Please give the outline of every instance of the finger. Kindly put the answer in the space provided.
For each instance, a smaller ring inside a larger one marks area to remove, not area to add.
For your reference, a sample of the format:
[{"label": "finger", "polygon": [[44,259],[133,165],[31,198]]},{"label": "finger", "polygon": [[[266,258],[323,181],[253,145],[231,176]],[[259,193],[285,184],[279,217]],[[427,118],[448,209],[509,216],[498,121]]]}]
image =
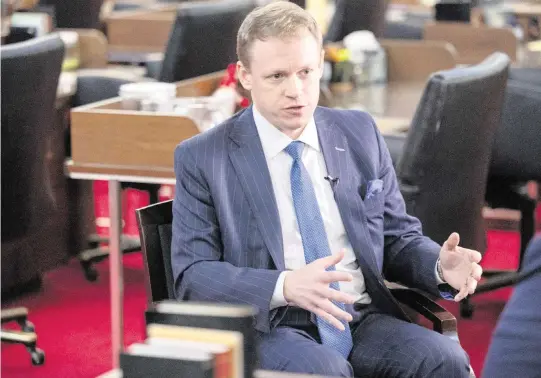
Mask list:
[{"label": "finger", "polygon": [[352,281],[353,278],[351,274],[345,272],[339,271],[324,271],[321,277],[321,281],[324,283],[328,284],[334,282],[340,282],[342,281],[347,282]]},{"label": "finger", "polygon": [[325,288],[321,293],[322,296],[330,300],[332,300],[336,302],[347,304],[352,304],[355,302],[355,298],[352,296],[346,293],[330,288]]},{"label": "finger", "polygon": [[482,257],[481,253],[477,252],[479,251],[471,250],[467,250],[467,251],[469,255],[469,259],[471,262],[478,263],[481,261]]},{"label": "finger", "polygon": [[474,293],[478,283],[473,277],[469,277],[467,285],[468,289],[468,294],[470,295]]},{"label": "finger", "polygon": [[449,237],[445,243],[444,242],[444,247],[449,250],[451,250],[455,249],[458,245],[460,241],[459,233],[453,232]]},{"label": "finger", "polygon": [[341,309],[329,300],[324,298],[321,298],[314,304],[325,312],[340,320],[346,321],[348,322],[352,320],[352,315],[347,312]]},{"label": "finger", "polygon": [[457,294],[454,299],[456,303],[460,301],[466,297],[468,293],[468,290],[467,281],[466,284],[462,285],[462,286],[458,294]]},{"label": "finger", "polygon": [[323,258],[316,260],[316,262],[318,262],[324,266],[322,267],[326,269],[329,267],[335,265],[343,259],[344,255],[344,250],[340,250],[339,252]]},{"label": "finger", "polygon": [[483,271],[482,267],[476,263],[472,263],[472,270],[471,275],[474,280],[478,281],[481,279]]},{"label": "finger", "polygon": [[313,313],[320,319],[330,324],[336,328],[342,331],[346,330],[344,324],[337,319],[320,308],[316,307],[318,306],[314,306],[310,308],[308,308],[309,311]]},{"label": "finger", "polygon": [[316,305],[311,305],[307,310],[314,313],[318,318],[318,319],[328,323],[341,331],[345,331],[344,323],[343,323],[334,316],[330,314],[326,311],[320,307]]}]

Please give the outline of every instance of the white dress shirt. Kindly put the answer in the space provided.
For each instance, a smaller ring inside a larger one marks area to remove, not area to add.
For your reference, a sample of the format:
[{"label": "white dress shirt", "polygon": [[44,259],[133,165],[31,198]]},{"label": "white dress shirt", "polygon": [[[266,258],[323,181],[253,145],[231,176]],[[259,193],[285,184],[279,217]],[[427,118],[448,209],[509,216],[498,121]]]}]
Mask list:
[{"label": "white dress shirt", "polygon": [[[317,129],[313,117],[297,140],[305,144],[302,155],[302,161],[310,176],[324,224],[331,253],[337,253],[344,249],[344,258],[336,266],[336,270],[350,273],[354,279],[349,282],[339,282],[340,290],[355,297],[358,303],[370,303],[371,299],[366,291],[364,278],[347,236],[330,184],[323,178],[327,176],[326,164],[319,143]],[[297,221],[292,196],[290,174],[293,160],[289,154],[284,150],[293,140],[268,122],[257,110],[254,105],[253,112],[255,122],[270,174],[279,214],[283,241],[285,267],[287,271],[296,270],[306,265],[302,240]],[[278,279],[271,302],[271,309],[287,305],[283,292],[284,280],[287,272],[283,272]]]}]

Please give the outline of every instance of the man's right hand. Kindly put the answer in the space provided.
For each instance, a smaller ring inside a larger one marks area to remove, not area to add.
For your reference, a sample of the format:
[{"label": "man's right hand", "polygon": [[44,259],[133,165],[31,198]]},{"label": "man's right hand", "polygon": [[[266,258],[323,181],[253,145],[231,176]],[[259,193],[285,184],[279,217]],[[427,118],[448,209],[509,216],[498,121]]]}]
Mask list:
[{"label": "man's right hand", "polygon": [[344,251],[341,251],[337,254],[316,260],[300,269],[294,271],[290,271],[285,275],[283,292],[285,300],[290,304],[299,307],[311,312],[341,330],[344,330],[344,325],[338,320],[341,319],[348,322],[352,320],[352,316],[332,303],[331,300],[347,304],[353,304],[355,299],[350,295],[334,289],[330,288],[330,282],[351,281],[353,277],[348,273],[337,271],[325,271],[329,267],[335,265],[344,258]]}]

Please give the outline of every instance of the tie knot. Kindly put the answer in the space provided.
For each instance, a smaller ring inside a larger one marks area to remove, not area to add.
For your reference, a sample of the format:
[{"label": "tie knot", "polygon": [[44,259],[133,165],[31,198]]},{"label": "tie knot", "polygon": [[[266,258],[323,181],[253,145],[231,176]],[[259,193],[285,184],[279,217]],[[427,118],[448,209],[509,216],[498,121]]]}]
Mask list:
[{"label": "tie knot", "polygon": [[295,141],[291,143],[284,150],[295,160],[299,160],[301,157],[304,146],[304,143],[299,141]]}]

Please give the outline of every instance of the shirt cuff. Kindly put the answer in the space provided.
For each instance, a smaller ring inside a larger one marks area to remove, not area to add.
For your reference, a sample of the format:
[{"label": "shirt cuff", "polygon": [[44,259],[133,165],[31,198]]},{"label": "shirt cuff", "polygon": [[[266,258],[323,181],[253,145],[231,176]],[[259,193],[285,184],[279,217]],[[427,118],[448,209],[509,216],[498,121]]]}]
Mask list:
[{"label": "shirt cuff", "polygon": [[280,273],[270,302],[270,310],[280,307],[287,306],[288,304],[283,294],[285,277],[288,272],[285,271]]}]

